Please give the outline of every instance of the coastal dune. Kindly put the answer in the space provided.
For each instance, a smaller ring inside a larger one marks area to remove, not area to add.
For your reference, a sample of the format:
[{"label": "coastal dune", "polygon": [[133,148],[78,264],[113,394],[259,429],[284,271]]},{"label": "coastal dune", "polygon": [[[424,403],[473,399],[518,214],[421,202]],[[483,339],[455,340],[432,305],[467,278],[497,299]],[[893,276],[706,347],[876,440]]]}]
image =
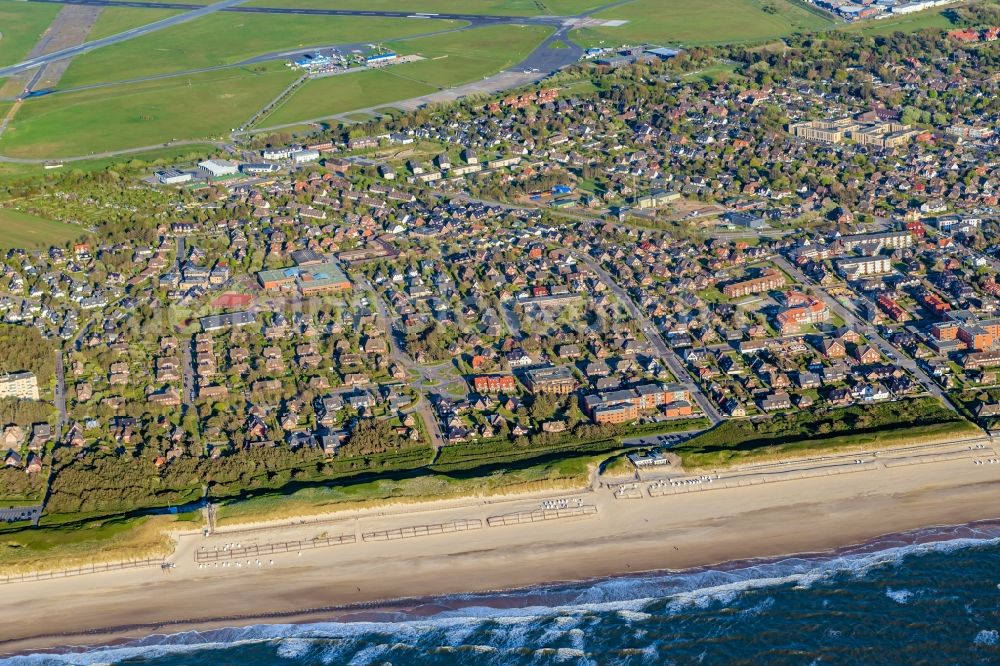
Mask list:
[{"label": "coastal dune", "polygon": [[[910,459],[905,455],[881,461],[876,471],[782,478],[778,481],[651,497],[646,491],[640,499],[616,499],[613,487],[563,494],[568,506],[596,506],[596,513],[508,526],[490,526],[490,517],[542,509],[542,495],[446,502],[334,514],[322,522],[264,525],[210,535],[180,534],[169,572],[154,568],[115,571],[68,578],[1,585],[6,609],[16,609],[17,622],[5,622],[0,629],[0,652],[11,653],[70,645],[107,643],[151,634],[275,621],[288,622],[348,617],[361,609],[419,607],[427,597],[496,590],[657,570],[686,568],[738,560],[831,550],[884,535],[934,525],[951,525],[999,517],[996,503],[1000,496],[1000,464],[980,464],[971,456],[992,459],[995,451],[990,448],[966,456]],[[253,556],[229,557],[230,548],[267,548],[277,543],[353,535],[353,543]],[[366,540],[372,533],[461,523],[483,527],[396,540]],[[197,553],[219,553],[219,564],[198,565]]]}]

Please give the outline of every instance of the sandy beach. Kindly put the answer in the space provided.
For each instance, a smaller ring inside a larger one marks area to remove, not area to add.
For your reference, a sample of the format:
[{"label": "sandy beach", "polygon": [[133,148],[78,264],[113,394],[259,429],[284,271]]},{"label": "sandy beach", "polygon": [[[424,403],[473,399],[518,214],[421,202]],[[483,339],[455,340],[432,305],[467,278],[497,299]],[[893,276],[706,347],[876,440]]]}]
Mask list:
[{"label": "sandy beach", "polygon": [[[199,533],[180,534],[169,573],[155,567],[1,585],[5,608],[17,619],[0,627],[0,653],[22,652],[67,645],[101,644],[153,634],[272,621],[290,622],[337,616],[338,607],[395,600],[398,606],[411,607],[419,602],[400,599],[496,590],[654,570],[679,569],[743,559],[830,550],[889,534],[935,525],[952,525],[1000,517],[1000,458],[987,441],[861,454],[736,470],[713,478],[676,478],[677,470],[656,470],[623,491],[616,485],[560,494],[562,507],[595,507],[591,514],[512,525],[512,514],[527,515],[554,501],[552,494],[442,502],[339,513],[298,523],[229,527],[207,537]],[[275,552],[275,544],[343,537],[348,543]],[[396,540],[378,540],[410,531],[449,532]]]}]

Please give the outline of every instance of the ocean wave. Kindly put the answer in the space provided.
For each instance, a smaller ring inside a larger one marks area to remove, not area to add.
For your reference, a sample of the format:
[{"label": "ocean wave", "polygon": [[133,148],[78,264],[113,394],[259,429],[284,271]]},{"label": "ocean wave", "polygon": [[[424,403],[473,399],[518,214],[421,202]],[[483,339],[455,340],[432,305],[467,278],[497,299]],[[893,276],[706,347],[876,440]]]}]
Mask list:
[{"label": "ocean wave", "polygon": [[631,622],[639,622],[647,620],[651,618],[651,614],[643,612],[629,610],[627,609],[618,610],[619,617]]},{"label": "ocean wave", "polygon": [[288,638],[280,643],[277,649],[277,656],[289,660],[296,660],[302,657],[310,651],[314,644],[312,640],[300,638]]},{"label": "ocean wave", "polygon": [[980,630],[974,639],[974,643],[977,645],[986,646],[996,646],[1000,641],[1000,633],[996,630]]},{"label": "ocean wave", "polygon": [[[748,591],[781,586],[805,589],[838,576],[861,578],[875,570],[896,565],[905,558],[1000,543],[1000,529],[968,526],[932,532],[927,530],[891,537],[834,553],[788,557],[774,560],[736,563],[720,567],[638,575],[487,595],[464,595],[435,600],[436,605],[453,607],[426,617],[401,616],[399,620],[371,621],[342,620],[299,624],[261,624],[225,629],[152,636],[122,645],[61,654],[36,654],[0,660],[6,666],[87,666],[229,648],[243,644],[276,641],[276,656],[294,662],[316,648],[323,656],[313,662],[369,664],[401,644],[416,650],[480,647],[508,655],[526,647],[584,652],[585,623],[606,612],[633,623],[647,619],[653,614],[673,614],[714,604],[730,606]],[[978,645],[996,644],[998,632],[984,629],[975,639]],[[906,603],[912,593],[889,588],[885,595],[899,603]],[[767,599],[746,612],[763,612],[769,608]]]},{"label": "ocean wave", "polygon": [[889,587],[886,591],[886,596],[897,603],[902,604],[906,604],[914,594],[910,591],[905,589],[895,590]]}]

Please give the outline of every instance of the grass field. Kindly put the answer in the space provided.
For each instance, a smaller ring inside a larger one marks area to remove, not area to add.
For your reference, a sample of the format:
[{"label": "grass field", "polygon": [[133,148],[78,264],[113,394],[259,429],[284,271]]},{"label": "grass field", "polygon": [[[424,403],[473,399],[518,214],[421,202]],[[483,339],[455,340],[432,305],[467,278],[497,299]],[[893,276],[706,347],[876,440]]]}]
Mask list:
[{"label": "grass field", "polygon": [[592,10],[611,3],[612,0],[463,0],[459,2],[451,0],[252,0],[246,5],[253,6],[364,10],[369,11],[406,11],[430,13],[462,13],[488,15],[521,16],[552,15],[573,15]]},{"label": "grass field", "polygon": [[420,39],[416,39],[390,44],[400,54],[420,54],[426,61],[399,66],[397,75],[417,80],[442,88],[472,81],[502,70],[519,63],[553,32],[549,27],[514,25],[510,26],[491,26]]},{"label": "grass field", "polygon": [[25,248],[48,247],[55,245],[61,245],[85,235],[86,231],[78,226],[45,219],[32,215],[9,209],[0,208],[0,248],[4,249],[15,248]]},{"label": "grass field", "polygon": [[586,28],[574,31],[571,36],[581,46],[615,46],[624,43],[648,43],[692,45],[749,42],[771,39],[795,33],[821,30],[833,27],[833,22],[808,9],[787,0],[716,0],[711,3],[693,3],[686,0],[637,0],[596,14],[595,18],[628,21],[619,27]]},{"label": "grass field", "polygon": [[132,147],[149,146],[177,139],[207,138],[224,134],[248,119],[255,110],[262,107],[295,79],[296,74],[283,66],[264,72],[235,69],[117,87],[105,88],[43,97],[27,101],[0,141],[0,154],[17,156],[50,158],[89,154]]},{"label": "grass field", "polygon": [[93,41],[161,20],[180,13],[178,10],[148,9],[125,7],[105,7],[87,37],[87,41]]},{"label": "grass field", "polygon": [[934,29],[947,30],[952,29],[956,26],[949,18],[947,12],[950,10],[928,10],[913,14],[878,20],[865,21],[857,22],[841,27],[840,30],[866,35],[886,35],[897,31],[906,32],[913,32],[926,29]]},{"label": "grass field", "polygon": [[733,64],[725,63],[719,63],[714,65],[707,67],[699,71],[686,74],[683,78],[687,80],[702,80],[709,83],[719,83],[728,81],[739,77]]},{"label": "grass field", "polygon": [[520,61],[550,34],[550,28],[539,26],[492,26],[388,44],[399,53],[422,55],[427,59],[417,62],[391,66],[380,70],[346,74],[308,81],[286,102],[258,124],[262,127],[273,126],[387,104],[391,102],[420,96],[441,89],[477,80],[506,68]]},{"label": "grass field", "polygon": [[397,77],[385,70],[379,70],[348,74],[309,81],[293,94],[291,98],[260,121],[258,125],[266,127],[279,125],[346,112],[366,106],[382,104],[426,94],[435,90],[429,85]]},{"label": "grass field", "polygon": [[9,0],[0,0],[0,66],[10,65],[20,61],[28,54],[60,9],[61,5],[20,2]]},{"label": "grass field", "polygon": [[60,87],[67,88],[94,83],[127,80],[153,75],[239,63],[259,55],[307,47],[390,39],[460,26],[461,22],[373,18],[246,15],[231,13],[217,13],[199,19],[91,52],[75,59],[60,82]]}]

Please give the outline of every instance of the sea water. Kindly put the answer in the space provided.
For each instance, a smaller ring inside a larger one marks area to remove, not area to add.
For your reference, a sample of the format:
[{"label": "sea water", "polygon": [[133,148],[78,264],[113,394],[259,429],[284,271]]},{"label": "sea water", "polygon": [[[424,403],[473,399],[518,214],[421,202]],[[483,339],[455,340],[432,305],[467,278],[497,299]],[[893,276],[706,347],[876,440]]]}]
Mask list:
[{"label": "sea water", "polygon": [[660,572],[499,593],[425,600],[405,610],[338,614],[335,621],[300,624],[262,624],[221,630],[152,636],[119,646],[13,657],[0,662],[9,665],[121,664],[157,666],[237,666],[323,664],[347,665],[568,664],[1000,664],[1000,522],[908,532],[839,551],[673,572]]}]

